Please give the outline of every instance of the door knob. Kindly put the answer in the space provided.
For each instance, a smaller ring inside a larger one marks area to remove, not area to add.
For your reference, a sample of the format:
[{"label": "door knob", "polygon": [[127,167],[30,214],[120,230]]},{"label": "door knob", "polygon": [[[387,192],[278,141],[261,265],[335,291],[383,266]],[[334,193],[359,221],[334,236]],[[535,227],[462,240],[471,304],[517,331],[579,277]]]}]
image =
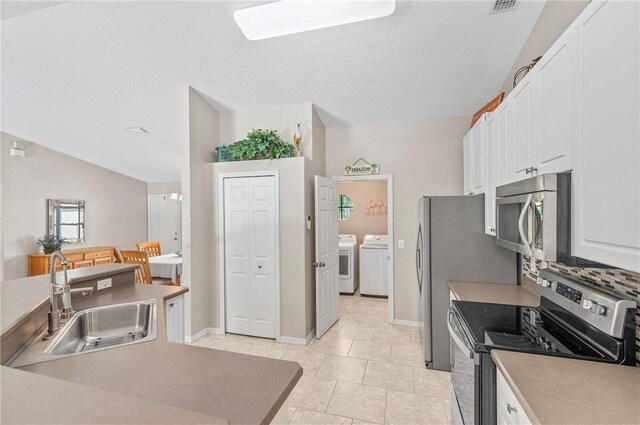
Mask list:
[{"label": "door knob", "polygon": [[313,266],[317,268],[324,267],[326,266],[326,264],[322,262],[316,262],[312,263]]}]

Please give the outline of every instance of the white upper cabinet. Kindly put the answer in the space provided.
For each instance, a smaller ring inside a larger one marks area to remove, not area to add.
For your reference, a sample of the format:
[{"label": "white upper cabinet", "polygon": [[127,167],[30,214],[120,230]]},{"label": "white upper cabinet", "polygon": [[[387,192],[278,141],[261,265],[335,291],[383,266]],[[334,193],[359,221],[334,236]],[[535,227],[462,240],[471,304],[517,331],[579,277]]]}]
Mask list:
[{"label": "white upper cabinet", "polygon": [[640,71],[640,4],[636,1],[592,1],[574,23],[575,35],[575,50],[573,78],[573,139],[573,209],[572,250],[574,255],[640,273],[640,119],[639,79]]},{"label": "white upper cabinet", "polygon": [[534,167],[534,161],[532,153],[533,125],[533,73],[529,72],[518,84],[510,94],[511,100],[511,120],[512,124],[511,157],[511,176],[510,181],[517,181],[530,177],[531,172]]},{"label": "white upper cabinet", "polygon": [[485,189],[484,150],[484,126],[486,115],[485,113],[473,126],[463,139],[464,182],[464,194],[469,195],[484,193]]},{"label": "white upper cabinet", "polygon": [[485,193],[485,166],[484,162],[485,126],[487,114],[483,114],[474,125],[471,130],[473,134],[471,154],[472,166],[471,192],[474,194]]},{"label": "white upper cabinet", "polygon": [[495,175],[496,167],[496,148],[497,122],[495,114],[489,114],[484,125],[484,159],[483,157],[485,179],[484,177],[485,191],[485,234],[496,236],[496,203],[495,205],[496,195]]},{"label": "white upper cabinet", "polygon": [[534,96],[533,101],[534,112],[533,131],[534,140],[531,146],[531,162],[539,174],[553,173],[570,171],[572,167],[572,113],[573,103],[572,90],[573,48],[574,26],[570,26],[568,30],[560,37],[544,55],[534,68],[533,77]]},{"label": "white upper cabinet", "polygon": [[512,174],[511,167],[510,145],[512,138],[510,131],[512,127],[511,120],[511,98],[507,97],[497,108],[493,115],[496,122],[494,131],[495,131],[495,182],[495,187],[510,183]]},{"label": "white upper cabinet", "polygon": [[463,139],[463,153],[464,175],[464,194],[467,195],[471,193],[471,181],[472,177],[471,164],[471,152],[472,148],[471,143],[473,135],[471,129]]}]

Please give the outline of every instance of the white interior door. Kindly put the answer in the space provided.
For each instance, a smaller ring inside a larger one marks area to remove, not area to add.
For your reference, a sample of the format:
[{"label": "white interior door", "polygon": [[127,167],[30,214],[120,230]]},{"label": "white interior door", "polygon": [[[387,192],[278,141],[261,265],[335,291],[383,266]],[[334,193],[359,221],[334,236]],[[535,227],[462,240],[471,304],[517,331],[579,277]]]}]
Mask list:
[{"label": "white interior door", "polygon": [[315,252],[316,282],[316,335],[318,339],[339,319],[338,252],[338,216],[337,185],[335,181],[319,176],[315,176],[315,215],[316,219],[315,232]]},{"label": "white interior door", "polygon": [[160,242],[163,254],[174,252],[180,250],[180,236],[181,206],[179,201],[170,199],[170,195],[149,195],[148,200],[148,221],[149,219],[148,236],[150,241],[156,241]]},{"label": "white interior door", "polygon": [[276,282],[275,278],[276,224],[276,195],[275,178],[271,176],[228,178],[224,179],[224,219],[226,324],[227,332],[272,338],[276,338]]}]

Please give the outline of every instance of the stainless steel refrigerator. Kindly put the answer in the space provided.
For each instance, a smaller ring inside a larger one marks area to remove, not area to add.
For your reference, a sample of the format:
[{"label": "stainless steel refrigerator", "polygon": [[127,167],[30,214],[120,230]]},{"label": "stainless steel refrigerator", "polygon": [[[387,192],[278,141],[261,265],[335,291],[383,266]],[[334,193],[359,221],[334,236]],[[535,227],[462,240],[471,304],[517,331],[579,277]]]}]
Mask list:
[{"label": "stainless steel refrigerator", "polygon": [[449,281],[466,281],[513,284],[517,282],[517,260],[515,252],[497,246],[494,237],[484,234],[484,195],[472,196],[437,196],[420,198],[418,203],[419,217],[416,256],[417,279],[420,293],[420,332],[426,367],[441,370],[450,370],[450,340],[447,324],[447,312],[449,304]]}]

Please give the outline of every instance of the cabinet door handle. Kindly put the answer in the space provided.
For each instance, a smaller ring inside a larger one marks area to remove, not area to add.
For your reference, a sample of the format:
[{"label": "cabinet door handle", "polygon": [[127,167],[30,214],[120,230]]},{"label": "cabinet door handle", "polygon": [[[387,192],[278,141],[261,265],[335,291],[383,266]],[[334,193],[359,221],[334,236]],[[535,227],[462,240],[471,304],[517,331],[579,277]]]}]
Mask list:
[{"label": "cabinet door handle", "polygon": [[174,307],[174,303],[170,303],[169,306],[170,307]]},{"label": "cabinet door handle", "polygon": [[517,410],[514,406],[513,408],[508,402],[507,405],[507,410],[510,415],[512,412],[515,413],[517,412]]}]

